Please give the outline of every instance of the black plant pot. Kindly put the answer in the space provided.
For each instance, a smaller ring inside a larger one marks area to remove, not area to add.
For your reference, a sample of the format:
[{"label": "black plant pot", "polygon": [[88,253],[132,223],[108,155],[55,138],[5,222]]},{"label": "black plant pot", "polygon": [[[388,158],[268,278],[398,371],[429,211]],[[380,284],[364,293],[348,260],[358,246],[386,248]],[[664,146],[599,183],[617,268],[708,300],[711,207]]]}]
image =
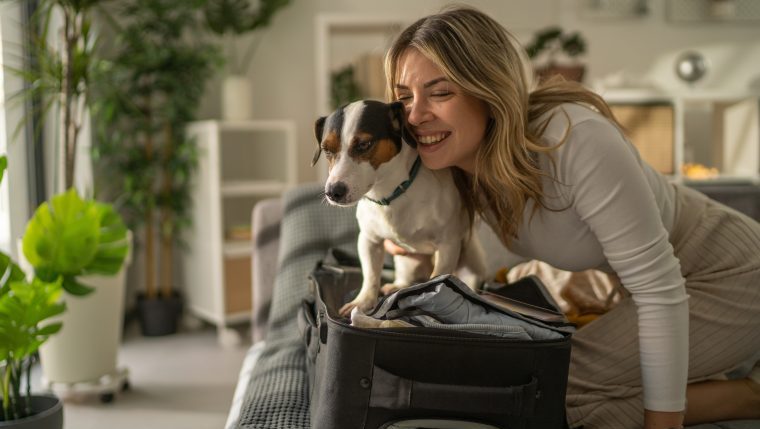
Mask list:
[{"label": "black plant pot", "polygon": [[153,299],[147,299],[144,294],[138,294],[137,301],[138,313],[142,335],[147,336],[160,336],[173,334],[177,332],[179,321],[182,315],[183,301],[181,296],[177,293],[173,292],[171,297],[167,298],[162,296],[159,296]]},{"label": "black plant pot", "polygon": [[42,395],[32,395],[31,400],[31,408],[35,414],[21,419],[6,421],[0,421],[0,429],[63,429],[63,404],[60,399],[54,396]]}]

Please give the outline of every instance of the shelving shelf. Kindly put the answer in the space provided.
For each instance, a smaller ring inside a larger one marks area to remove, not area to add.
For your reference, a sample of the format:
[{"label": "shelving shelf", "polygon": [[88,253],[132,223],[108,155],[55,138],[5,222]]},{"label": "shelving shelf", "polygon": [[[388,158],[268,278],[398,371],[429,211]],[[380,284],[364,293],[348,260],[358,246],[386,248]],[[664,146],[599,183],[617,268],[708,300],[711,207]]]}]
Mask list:
[{"label": "shelving shelf", "polygon": [[[662,141],[633,141],[647,161],[654,165],[662,159],[647,159],[646,153],[654,145],[660,145],[653,153],[670,150],[672,158],[668,171],[660,170],[673,181],[686,184],[760,184],[760,93],[751,91],[728,91],[695,88],[678,91],[663,91],[652,89],[617,89],[599,92],[614,109],[626,106],[631,108],[650,109],[649,116],[639,115],[636,126],[642,129],[647,126],[663,127]],[[681,170],[685,163],[695,163],[720,170],[719,176],[707,179],[697,179],[686,177]],[[645,125],[645,121],[651,121],[652,113],[651,108],[657,106],[667,106],[672,115],[664,121],[672,121],[669,129],[662,123]],[[673,148],[662,148],[669,143]]]},{"label": "shelving shelf", "polygon": [[252,304],[251,280],[252,276],[251,256],[252,242],[245,238],[245,229],[250,227],[250,219],[253,207],[260,200],[281,195],[287,189],[296,184],[296,143],[295,122],[285,120],[258,120],[227,122],[210,120],[194,122],[188,126],[188,136],[195,138],[199,152],[199,163],[193,188],[193,202],[191,211],[193,226],[186,236],[187,249],[183,256],[184,282],[187,308],[192,314],[217,326],[220,344],[231,345],[241,341],[233,325],[250,320]]}]

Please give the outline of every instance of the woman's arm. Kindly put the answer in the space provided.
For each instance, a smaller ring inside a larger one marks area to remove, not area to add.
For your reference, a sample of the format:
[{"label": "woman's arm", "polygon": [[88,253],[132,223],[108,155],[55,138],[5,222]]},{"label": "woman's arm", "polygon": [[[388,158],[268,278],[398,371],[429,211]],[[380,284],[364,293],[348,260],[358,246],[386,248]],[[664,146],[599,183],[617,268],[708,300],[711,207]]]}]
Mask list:
[{"label": "woman's arm", "polygon": [[557,177],[560,183],[567,184],[572,198],[572,208],[595,236],[611,268],[616,272],[637,306],[639,335],[639,354],[641,366],[644,404],[651,427],[669,427],[672,417],[678,417],[685,407],[685,396],[688,368],[688,298],[679,264],[668,236],[652,186],[659,186],[658,182],[649,184],[648,175],[632,145],[626,141],[618,129],[601,117],[580,113],[587,118],[575,124],[565,143],[556,150]]},{"label": "woman's arm", "polygon": [[683,424],[684,414],[681,412],[662,412],[645,410],[645,429],[670,429],[672,428],[679,429],[683,428]]}]

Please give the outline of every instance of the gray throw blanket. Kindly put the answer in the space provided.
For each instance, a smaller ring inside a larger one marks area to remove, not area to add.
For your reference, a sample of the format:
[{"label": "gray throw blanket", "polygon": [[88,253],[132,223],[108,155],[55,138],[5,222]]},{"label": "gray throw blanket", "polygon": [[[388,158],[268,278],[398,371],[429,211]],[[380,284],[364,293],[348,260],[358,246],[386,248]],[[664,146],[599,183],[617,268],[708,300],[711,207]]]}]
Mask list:
[{"label": "gray throw blanket", "polygon": [[281,239],[278,259],[279,263],[273,294],[266,345],[255,367],[247,387],[237,428],[277,429],[306,429],[310,427],[309,413],[308,380],[306,370],[305,351],[298,333],[296,314],[301,302],[308,294],[308,275],[331,247],[336,247],[355,254],[358,228],[354,209],[331,207],[322,200],[323,189],[319,184],[297,187],[284,195],[284,215],[281,225]]}]

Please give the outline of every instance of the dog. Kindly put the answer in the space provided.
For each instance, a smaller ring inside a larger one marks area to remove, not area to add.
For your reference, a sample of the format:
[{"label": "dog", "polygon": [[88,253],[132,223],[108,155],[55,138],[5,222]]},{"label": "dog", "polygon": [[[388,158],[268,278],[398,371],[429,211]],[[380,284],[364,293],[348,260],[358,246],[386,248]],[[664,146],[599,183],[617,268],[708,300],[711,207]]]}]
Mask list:
[{"label": "dog", "polygon": [[[475,277],[469,286],[475,288],[485,274],[484,252],[477,236],[471,229],[470,220],[461,200],[450,169],[431,170],[424,167],[416,150],[418,142],[407,126],[404,105],[398,101],[390,104],[372,100],[361,100],[346,105],[315,122],[315,131],[318,147],[311,162],[313,167],[324,151],[328,164],[328,178],[325,184],[325,198],[331,205],[347,207],[357,205],[356,215],[360,229],[358,249],[363,277],[363,282],[358,296],[339,310],[341,316],[348,316],[355,307],[366,313],[375,307],[380,291],[387,295],[406,286],[444,274],[454,273],[458,267],[466,266]],[[430,255],[432,264],[422,262],[417,258],[399,255],[394,255],[395,281],[381,287],[381,275],[384,256],[384,239],[391,240],[412,254]]]}]

